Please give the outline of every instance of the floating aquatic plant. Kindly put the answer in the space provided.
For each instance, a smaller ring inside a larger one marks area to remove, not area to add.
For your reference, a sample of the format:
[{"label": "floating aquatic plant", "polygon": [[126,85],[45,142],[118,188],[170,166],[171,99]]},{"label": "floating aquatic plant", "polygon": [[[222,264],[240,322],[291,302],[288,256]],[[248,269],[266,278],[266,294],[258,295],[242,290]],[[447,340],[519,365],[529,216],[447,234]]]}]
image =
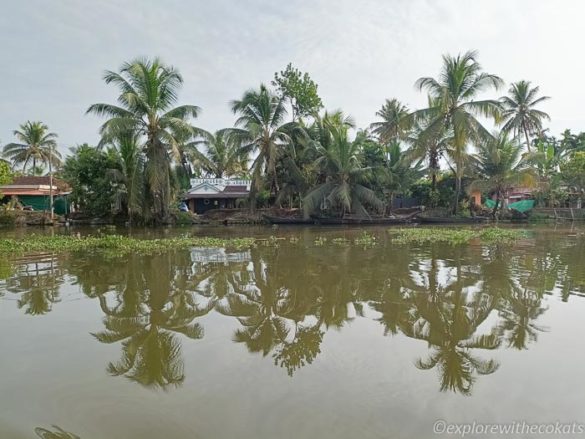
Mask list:
[{"label": "floating aquatic plant", "polygon": [[496,227],[491,227],[480,229],[456,229],[434,228],[421,228],[393,229],[389,231],[393,236],[392,242],[397,244],[418,243],[446,243],[452,245],[464,244],[474,239],[479,239],[484,242],[493,243],[503,243],[512,242],[524,235],[523,232],[518,230],[503,229]]},{"label": "floating aquatic plant", "polygon": [[252,238],[232,238],[228,239],[211,237],[182,237],[155,239],[141,239],[118,235],[90,236],[71,236],[65,235],[51,236],[33,235],[18,239],[0,239],[0,254],[42,251],[63,252],[69,251],[94,250],[114,251],[121,254],[130,253],[154,253],[169,250],[196,247],[219,247],[237,250],[247,249],[255,245],[256,240]]}]

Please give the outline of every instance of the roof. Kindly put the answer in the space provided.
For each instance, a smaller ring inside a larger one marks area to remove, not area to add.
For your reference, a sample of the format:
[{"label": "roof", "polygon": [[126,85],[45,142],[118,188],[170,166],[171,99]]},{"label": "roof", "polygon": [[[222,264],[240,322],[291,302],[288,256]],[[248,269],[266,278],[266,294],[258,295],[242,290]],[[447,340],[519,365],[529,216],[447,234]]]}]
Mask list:
[{"label": "roof", "polygon": [[[13,182],[7,185],[0,186],[0,191],[4,196],[19,195],[49,195],[51,191],[51,178],[48,176],[20,176],[14,178]],[[67,183],[57,178],[53,178],[52,190],[54,195],[68,193],[72,190]]]},{"label": "roof", "polygon": [[198,183],[184,195],[184,199],[222,199],[245,198],[249,196],[249,186],[244,184],[240,185],[234,184],[225,184],[226,180],[214,179],[195,179],[193,180]]},{"label": "roof", "polygon": [[226,194],[229,193],[235,193],[244,194],[248,195],[249,191],[246,186],[242,185],[229,185],[231,186],[226,186],[222,193]]}]

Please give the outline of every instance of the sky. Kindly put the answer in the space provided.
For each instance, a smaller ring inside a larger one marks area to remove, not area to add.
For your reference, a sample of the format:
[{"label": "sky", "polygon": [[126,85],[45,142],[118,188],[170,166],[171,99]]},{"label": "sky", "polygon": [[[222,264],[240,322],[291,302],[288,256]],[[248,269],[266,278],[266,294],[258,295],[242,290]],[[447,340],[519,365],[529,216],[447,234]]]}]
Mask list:
[{"label": "sky", "polygon": [[41,120],[58,134],[61,151],[84,142],[95,144],[99,139],[98,129],[103,120],[84,111],[94,102],[115,103],[118,90],[102,81],[103,70],[117,70],[123,62],[139,57],[157,57],[180,70],[184,80],[178,103],[199,105],[203,110],[195,125],[210,131],[234,125],[228,101],[242,97],[243,91],[271,81],[275,73],[290,63],[309,74],[319,85],[319,93],[327,109],[343,109],[363,129],[376,119],[375,114],[387,98],[397,98],[413,109],[425,106],[425,96],[413,87],[417,77],[438,75],[442,55],[477,50],[483,70],[500,75],[506,82],[506,88],[485,96],[498,97],[504,94],[510,82],[525,79],[540,87],[541,93],[553,98],[540,107],[551,115],[550,130],[555,135],[567,128],[577,132],[585,129],[585,89],[578,85],[585,72],[585,58],[583,54],[585,1],[581,0],[251,0],[194,0],[190,1],[118,0],[0,0],[0,145],[14,141],[12,131],[27,120]]}]

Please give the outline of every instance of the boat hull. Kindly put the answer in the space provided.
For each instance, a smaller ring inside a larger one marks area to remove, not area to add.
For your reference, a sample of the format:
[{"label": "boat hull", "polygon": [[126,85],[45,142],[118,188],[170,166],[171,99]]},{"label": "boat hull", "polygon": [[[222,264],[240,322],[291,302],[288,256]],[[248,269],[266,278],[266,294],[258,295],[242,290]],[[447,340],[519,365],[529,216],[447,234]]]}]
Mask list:
[{"label": "boat hull", "polygon": [[336,218],[318,217],[314,217],[315,224],[326,225],[382,225],[405,224],[409,223],[409,219],[401,218]]},{"label": "boat hull", "polygon": [[313,224],[314,220],[310,219],[298,218],[276,217],[268,215],[263,215],[263,218],[271,224],[276,224],[299,225],[304,225]]},{"label": "boat hull", "polygon": [[418,223],[427,224],[476,224],[485,222],[489,219],[485,217],[457,218],[441,217],[426,217],[420,216],[416,219]]}]

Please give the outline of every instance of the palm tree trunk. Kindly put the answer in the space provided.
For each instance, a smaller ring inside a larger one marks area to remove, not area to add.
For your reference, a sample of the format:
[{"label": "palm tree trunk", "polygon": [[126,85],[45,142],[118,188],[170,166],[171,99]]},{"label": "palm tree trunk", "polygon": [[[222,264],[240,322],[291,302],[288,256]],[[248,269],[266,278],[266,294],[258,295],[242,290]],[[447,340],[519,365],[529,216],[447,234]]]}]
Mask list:
[{"label": "palm tree trunk", "polygon": [[460,176],[456,175],[456,184],[455,197],[455,201],[453,209],[453,213],[455,216],[458,212],[459,202],[461,190],[461,180],[462,180]]},{"label": "palm tree trunk", "polygon": [[431,171],[431,177],[432,181],[431,184],[431,188],[433,192],[436,190],[436,186],[437,176],[436,177],[438,166],[438,158],[437,151],[433,149],[431,152],[429,160],[429,167]]},{"label": "palm tree trunk", "polygon": [[495,219],[499,205],[501,196],[499,189],[497,192],[496,190],[496,198],[495,205],[492,211],[492,215],[493,219]]},{"label": "palm tree trunk", "polygon": [[526,140],[527,150],[530,154],[531,151],[530,146],[530,142],[529,138],[528,131],[525,125],[523,123],[523,128]]}]

